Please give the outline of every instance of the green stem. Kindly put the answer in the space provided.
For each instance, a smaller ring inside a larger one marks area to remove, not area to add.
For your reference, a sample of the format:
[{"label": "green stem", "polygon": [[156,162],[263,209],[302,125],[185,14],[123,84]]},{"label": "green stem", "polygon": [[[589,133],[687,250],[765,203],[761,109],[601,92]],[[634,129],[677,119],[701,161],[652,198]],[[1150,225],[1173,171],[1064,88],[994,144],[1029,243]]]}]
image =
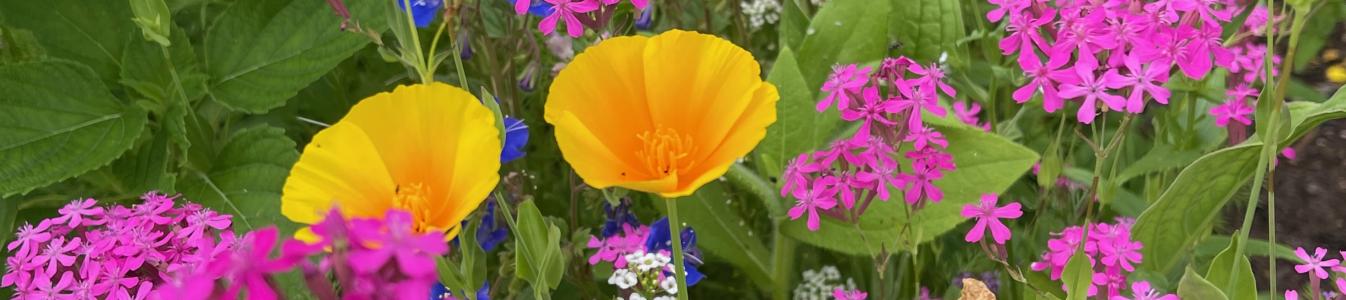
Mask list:
[{"label": "green stem", "polygon": [[797,242],[785,235],[784,235],[778,225],[773,234],[774,243],[773,252],[772,276],[774,287],[772,287],[772,299],[781,300],[790,299],[788,285],[792,274],[795,261],[794,255],[797,244]]},{"label": "green stem", "polygon": [[[419,40],[418,32],[411,8],[412,7],[411,0],[398,0],[402,2],[403,11],[406,12],[404,16],[409,30],[409,35],[414,47],[413,53],[418,53],[423,49]],[[427,73],[428,69],[426,63],[418,60],[418,66],[415,66],[418,74],[422,83],[429,83],[433,81],[433,74]]]},{"label": "green stem", "polygon": [[[461,38],[450,33],[453,52],[449,55],[453,58],[459,83],[464,89],[468,89],[467,84],[467,80],[464,67],[462,60],[461,50],[462,44],[458,39]],[[495,99],[481,99],[484,101],[495,101]]]},{"label": "green stem", "polygon": [[670,238],[673,250],[674,273],[677,280],[678,291],[677,295],[679,300],[687,300],[689,292],[687,288],[686,274],[684,268],[684,255],[681,243],[680,234],[680,224],[677,209],[676,199],[665,199],[667,205],[669,230]]}]

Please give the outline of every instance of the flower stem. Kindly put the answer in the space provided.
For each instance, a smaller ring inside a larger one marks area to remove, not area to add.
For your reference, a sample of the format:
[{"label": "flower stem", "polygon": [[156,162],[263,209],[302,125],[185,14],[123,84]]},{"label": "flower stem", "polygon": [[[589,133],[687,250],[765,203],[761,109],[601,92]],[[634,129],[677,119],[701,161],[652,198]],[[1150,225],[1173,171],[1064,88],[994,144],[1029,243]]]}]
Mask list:
[{"label": "flower stem", "polygon": [[678,217],[676,199],[666,199],[667,210],[669,219],[668,221],[673,252],[674,273],[677,280],[678,291],[677,296],[679,300],[687,300],[689,292],[687,288],[686,274],[684,268],[684,255],[681,243],[680,224]]}]

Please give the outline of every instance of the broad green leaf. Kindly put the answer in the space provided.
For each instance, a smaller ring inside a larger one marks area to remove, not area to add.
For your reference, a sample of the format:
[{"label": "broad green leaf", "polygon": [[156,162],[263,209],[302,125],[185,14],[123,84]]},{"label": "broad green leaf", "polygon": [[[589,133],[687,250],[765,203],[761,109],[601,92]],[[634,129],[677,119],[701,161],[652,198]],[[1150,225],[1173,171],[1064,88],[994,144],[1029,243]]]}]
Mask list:
[{"label": "broad green leaf", "polygon": [[291,167],[298,158],[295,143],[286,137],[282,129],[260,126],[239,131],[218,149],[212,166],[205,170],[185,170],[180,179],[179,190],[190,200],[220,212],[233,215],[234,227],[236,231],[247,231],[265,227],[272,224],[277,225],[284,237],[292,234],[299,226],[283,216],[280,211],[281,192]]},{"label": "broad green leaf", "polygon": [[[1138,219],[1131,231],[1136,239],[1144,244],[1142,252],[1146,258],[1142,264],[1142,268],[1159,272],[1170,270],[1185,257],[1189,249],[1203,235],[1233,194],[1251,178],[1257,163],[1256,158],[1262,143],[1250,138],[1250,142],[1219,150],[1206,155],[1186,167],[1163,194]],[[1294,102],[1288,105],[1292,129],[1283,145],[1300,137],[1326,120],[1346,117],[1346,92],[1340,90],[1324,103]]]},{"label": "broad green leaf", "polygon": [[1156,143],[1143,157],[1129,164],[1112,180],[1119,184],[1125,183],[1131,179],[1147,174],[1184,166],[1201,157],[1201,153],[1195,149],[1185,150],[1178,150],[1174,146],[1164,143]]},{"label": "broad green leaf", "polygon": [[44,50],[32,32],[28,30],[17,29],[0,26],[0,65],[40,60],[44,54]]},{"label": "broad green leaf", "polygon": [[828,2],[821,7],[808,26],[803,42],[796,51],[799,69],[804,76],[807,90],[815,90],[821,87],[825,79],[830,74],[832,65],[870,62],[882,59],[886,54],[888,46],[887,23],[891,7],[889,1],[857,0],[837,0]]},{"label": "broad green leaf", "polygon": [[0,196],[26,193],[32,189],[74,176],[105,165],[120,156],[132,146],[145,127],[146,118],[145,111],[117,100],[89,68],[72,62],[62,61],[44,61],[0,66],[0,105]]},{"label": "broad green leaf", "polygon": [[131,13],[128,2],[115,0],[103,1],[67,0],[54,0],[50,1],[0,1],[0,11],[10,26],[30,30],[50,56],[77,61],[90,67],[104,83],[114,83],[119,71],[123,49],[129,39],[138,33],[131,20]]},{"label": "broad green leaf", "polygon": [[534,290],[536,296],[544,296],[557,286],[564,271],[564,257],[561,252],[559,246],[561,235],[558,227],[547,222],[533,201],[529,200],[519,204],[517,227],[515,231],[516,257],[515,263],[518,276],[529,282]]},{"label": "broad green leaf", "polygon": [[[776,86],[781,97],[777,102],[777,121],[768,127],[766,135],[756,151],[761,162],[783,170],[789,160],[802,153],[824,147],[841,125],[840,115],[834,108],[819,113],[815,108],[817,100],[812,88],[806,83],[791,49],[783,48],[768,77],[768,81]],[[767,176],[779,176],[779,174],[770,174]]]},{"label": "broad green leaf", "polygon": [[1185,273],[1179,283],[1177,294],[1179,298],[1186,299],[1221,300],[1229,298],[1218,288],[1195,272],[1192,268],[1187,268]]},{"label": "broad green leaf", "polygon": [[[1257,291],[1255,279],[1250,262],[1247,257],[1242,255],[1235,257],[1234,250],[1236,243],[1230,243],[1228,247],[1213,259],[1205,277],[1216,287],[1220,289],[1227,295],[1232,295],[1234,300],[1257,300]],[[1236,268],[1237,272],[1231,279],[1231,268]]]},{"label": "broad green leaf", "polygon": [[[1198,257],[1212,257],[1223,251],[1231,243],[1232,237],[1225,235],[1213,235],[1205,238],[1198,244],[1194,250],[1194,254]],[[1267,241],[1258,239],[1249,239],[1246,243],[1244,251],[1248,256],[1268,256],[1268,245]],[[1272,251],[1277,259],[1300,263],[1303,261],[1295,255],[1293,249],[1281,244],[1276,244],[1274,250]]]},{"label": "broad green leaf", "polygon": [[[697,234],[697,246],[711,255],[718,257],[746,273],[756,286],[771,286],[769,267],[771,255],[761,241],[748,235],[748,228],[744,226],[745,220],[727,205],[727,201],[742,201],[747,197],[735,197],[725,192],[720,182],[712,182],[702,187],[694,194],[688,197],[674,200],[680,211],[680,221],[694,229]],[[654,205],[659,208],[665,205]]]},{"label": "broad green leaf", "polygon": [[804,13],[803,9],[799,6],[800,2],[793,0],[784,0],[781,4],[780,22],[778,26],[778,32],[779,36],[778,47],[783,51],[787,49],[797,49],[805,38],[809,22],[809,17]]},{"label": "broad green leaf", "polygon": [[[1030,150],[996,135],[959,123],[940,119],[931,126],[945,135],[949,143],[948,152],[953,156],[958,169],[946,173],[944,178],[934,183],[946,194],[941,202],[929,204],[908,219],[905,204],[901,204],[901,190],[889,190],[893,198],[886,202],[874,200],[858,224],[851,224],[824,217],[819,232],[809,232],[803,220],[785,221],[781,228],[785,234],[818,247],[853,255],[870,255],[879,253],[885,249],[891,251],[898,249],[899,245],[917,244],[927,242],[949,231],[966,220],[958,214],[964,205],[975,202],[984,193],[1001,193],[1026,172],[1038,159],[1038,155]],[[1003,204],[1014,199],[1001,199]]]},{"label": "broad green leaf", "polygon": [[[13,235],[15,231],[18,209],[18,201],[13,199],[6,201],[0,201],[0,245],[7,245],[10,239]],[[7,251],[0,251],[0,253],[4,253]]]},{"label": "broad green leaf", "polygon": [[174,174],[169,173],[170,160],[170,135],[164,132],[157,132],[149,142],[141,144],[115,161],[107,167],[121,188],[118,192],[124,194],[139,194],[148,191],[159,191],[166,194],[172,194],[176,191],[174,186],[175,180]]},{"label": "broad green leaf", "polygon": [[[278,106],[370,42],[369,38],[356,33],[339,30],[340,21],[324,1],[290,0],[240,0],[228,8],[211,27],[205,38],[205,57],[208,73],[211,77],[210,88],[213,98],[220,103],[234,109],[252,113],[261,113]],[[348,9],[361,27],[381,32],[385,26],[384,1],[347,1]]]},{"label": "broad green leaf", "polygon": [[1081,245],[1069,259],[1063,271],[1061,279],[1066,289],[1066,299],[1071,300],[1081,300],[1086,299],[1089,286],[1092,285],[1092,281],[1093,271],[1089,257],[1082,250],[1084,245]]},{"label": "broad green leaf", "polygon": [[900,9],[893,9],[889,20],[890,24],[889,34],[902,45],[899,51],[921,62],[927,63],[934,62],[939,59],[941,53],[955,49],[955,43],[966,35],[962,15],[961,1],[935,0],[897,0],[893,3]]}]

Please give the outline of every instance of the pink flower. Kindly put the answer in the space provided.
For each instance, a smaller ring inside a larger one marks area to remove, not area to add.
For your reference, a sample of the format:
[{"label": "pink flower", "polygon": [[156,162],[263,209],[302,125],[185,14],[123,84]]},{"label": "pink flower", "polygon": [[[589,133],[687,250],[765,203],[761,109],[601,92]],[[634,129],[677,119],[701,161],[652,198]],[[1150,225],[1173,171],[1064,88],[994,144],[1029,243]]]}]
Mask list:
[{"label": "pink flower", "polygon": [[31,251],[35,251],[34,246],[38,244],[43,243],[51,239],[52,235],[48,231],[50,227],[48,221],[44,220],[37,225],[36,227],[27,223],[20,227],[13,239],[7,246],[8,251],[13,251],[17,248],[17,252],[11,252],[13,256],[22,258],[28,256]]},{"label": "pink flower", "polygon": [[928,145],[938,145],[941,147],[948,148],[948,143],[942,134],[932,128],[921,126],[912,129],[904,140],[908,142],[913,142],[914,149],[919,150],[926,149]]},{"label": "pink flower", "polygon": [[789,163],[786,167],[784,174],[782,175],[784,183],[781,190],[781,196],[783,197],[797,190],[806,189],[808,184],[808,175],[822,170],[826,167],[822,165],[809,162],[809,153],[803,153],[798,156]]},{"label": "pink flower", "polygon": [[104,209],[100,207],[96,207],[96,201],[92,198],[81,200],[75,200],[58,210],[61,216],[53,220],[54,223],[59,224],[64,223],[69,227],[73,228],[82,225],[98,225],[103,223],[104,221],[95,218],[103,216]]},{"label": "pink flower", "polygon": [[974,226],[965,237],[965,240],[969,242],[977,242],[982,240],[986,231],[990,230],[994,241],[998,244],[1003,244],[1011,238],[1011,230],[1003,224],[999,219],[1016,219],[1022,215],[1021,206],[1018,202],[1008,204],[1002,207],[997,207],[997,196],[994,194],[982,194],[980,204],[970,204],[963,207],[961,214],[964,218],[975,218],[976,222]]},{"label": "pink flower", "polygon": [[845,109],[842,111],[841,118],[847,121],[861,121],[860,127],[852,138],[852,141],[867,141],[870,136],[871,129],[874,125],[874,122],[890,126],[896,124],[895,121],[888,119],[887,115],[897,112],[897,107],[895,103],[880,96],[877,86],[872,86],[864,89],[862,94],[863,102],[861,106],[851,109]]},{"label": "pink flower", "polygon": [[1301,274],[1313,271],[1312,275],[1322,279],[1327,279],[1330,274],[1323,269],[1333,267],[1339,265],[1339,260],[1335,259],[1323,260],[1326,254],[1327,250],[1321,247],[1317,247],[1313,256],[1309,256],[1302,247],[1298,247],[1295,251],[1296,256],[1306,263],[1295,265],[1296,272]]},{"label": "pink flower", "polygon": [[979,117],[978,115],[981,110],[981,106],[977,103],[968,101],[961,101],[953,104],[954,114],[960,121],[966,124],[984,129],[988,131],[990,130],[989,124],[983,124],[979,121]]},{"label": "pink flower", "polygon": [[1097,76],[1094,73],[1096,66],[1085,62],[1081,62],[1074,65],[1077,77],[1062,81],[1060,96],[1064,98],[1076,98],[1083,97],[1083,102],[1077,113],[1078,120],[1085,124],[1091,124],[1097,114],[1096,102],[1101,101],[1109,108],[1120,111],[1125,108],[1126,102],[1122,97],[1108,93],[1107,86],[1120,84],[1120,82],[1109,80],[1109,78]]},{"label": "pink flower", "polygon": [[1046,112],[1054,112],[1064,106],[1064,101],[1058,93],[1056,87],[1058,82],[1063,78],[1068,78],[1074,76],[1070,70],[1060,69],[1066,62],[1049,63],[1045,65],[1034,55],[1030,52],[1026,52],[1018,58],[1025,74],[1029,79],[1028,83],[1016,90],[1012,96],[1017,103],[1025,103],[1040,91],[1043,97],[1043,107]]},{"label": "pink flower", "polygon": [[927,66],[922,66],[918,64],[913,64],[910,69],[911,72],[921,76],[914,80],[914,85],[922,86],[924,90],[935,91],[937,87],[939,91],[950,97],[956,97],[956,92],[951,86],[944,82],[945,75],[939,65],[935,64],[931,64]]},{"label": "pink flower", "polygon": [[75,256],[68,254],[80,246],[80,238],[77,237],[67,242],[64,237],[56,237],[49,242],[46,247],[29,262],[32,265],[39,266],[46,263],[45,270],[47,274],[56,274],[58,265],[69,267],[75,263]]},{"label": "pink flower", "polygon": [[1113,296],[1110,300],[1178,300],[1179,298],[1172,294],[1162,294],[1158,291],[1151,288],[1150,284],[1146,281],[1138,281],[1131,284],[1132,298],[1128,298],[1119,296]]},{"label": "pink flower", "polygon": [[27,297],[19,296],[18,299],[73,299],[67,292],[68,287],[74,282],[73,274],[67,271],[62,274],[59,280],[53,283],[52,279],[52,275],[39,271],[32,284],[35,293]]},{"label": "pink flower", "polygon": [[1129,238],[1120,238],[1111,240],[1109,245],[1100,248],[1102,256],[1101,262],[1107,266],[1119,266],[1123,269],[1129,272],[1134,271],[1134,264],[1140,262],[1142,256],[1139,251],[1142,247],[1142,243],[1130,241]]},{"label": "pink flower", "polygon": [[1298,295],[1297,291],[1293,290],[1286,290],[1284,294],[1284,298],[1287,300],[1298,300]]},{"label": "pink flower", "polygon": [[910,85],[899,83],[897,86],[901,96],[893,100],[895,107],[895,112],[907,112],[907,128],[913,128],[921,126],[922,121],[922,111],[929,111],[937,116],[942,117],[946,115],[946,111],[939,104],[937,95],[933,89],[926,89],[919,85]]},{"label": "pink flower", "polygon": [[434,272],[434,255],[442,255],[448,251],[447,246],[436,234],[419,235],[414,232],[414,222],[410,213],[398,210],[389,210],[384,218],[382,227],[355,226],[356,233],[379,245],[378,248],[361,251],[352,251],[350,254],[352,265],[357,272],[371,273],[377,271],[391,259],[395,257],[401,271],[413,277],[425,276]]},{"label": "pink flower", "polygon": [[241,291],[246,290],[251,299],[277,299],[279,294],[270,284],[267,278],[273,273],[277,273],[291,268],[295,262],[288,262],[269,259],[277,239],[278,232],[274,225],[245,234],[232,252],[223,259],[212,262],[212,268],[221,268],[227,270],[223,277],[228,280],[229,284],[226,288],[226,295],[237,295]]},{"label": "pink flower", "polygon": [[792,221],[798,219],[806,212],[808,213],[807,224],[807,228],[811,231],[816,231],[820,226],[817,209],[830,209],[836,206],[835,196],[837,192],[833,185],[835,184],[835,179],[828,177],[824,177],[815,181],[810,189],[795,192],[793,196],[797,199],[797,203],[787,212]]},{"label": "pink flower", "polygon": [[933,202],[938,202],[943,199],[943,194],[941,190],[932,183],[942,177],[943,173],[932,167],[919,164],[913,164],[911,173],[907,174],[900,174],[903,185],[905,202],[909,204],[914,205],[922,199],[927,199]]},{"label": "pink flower", "polygon": [[1217,26],[1205,26],[1200,29],[1187,29],[1183,31],[1195,34],[1183,49],[1185,51],[1187,60],[1181,60],[1177,61],[1182,71],[1189,77],[1195,79],[1201,79],[1207,74],[1212,66],[1212,55],[1216,64],[1227,66],[1233,61],[1233,54],[1224,47],[1221,28]]},{"label": "pink flower", "polygon": [[[575,14],[586,13],[599,9],[599,3],[594,0],[544,0],[553,5],[553,10],[552,14],[542,19],[537,28],[545,35],[551,35],[555,30],[558,22],[562,17],[565,20],[567,32],[571,37],[578,37],[583,34],[584,28]],[[527,2],[521,0],[518,2]]]},{"label": "pink flower", "polygon": [[833,297],[837,300],[865,300],[867,297],[867,293],[863,291],[859,290],[845,290],[841,288],[836,288],[833,292]]},{"label": "pink flower", "polygon": [[1086,64],[1097,65],[1097,60],[1095,56],[1098,51],[1115,48],[1117,44],[1104,25],[1104,12],[1100,10],[1095,10],[1084,16],[1072,16],[1065,13],[1061,14],[1063,24],[1059,31],[1055,45],[1048,52],[1050,64],[1062,63],[1069,60],[1072,54],[1078,50],[1077,64]]},{"label": "pink flower", "polygon": [[[1055,15],[1055,10],[1047,9],[1039,16],[1035,18],[1029,13],[1011,15],[1005,29],[1008,35],[1000,41],[999,46],[1003,55],[1010,55],[1017,52],[1024,56],[1033,55],[1035,47],[1045,49],[1047,44],[1041,34],[1040,28],[1044,25],[1051,23]],[[1006,1],[1020,1],[1018,0],[1003,0]]]},{"label": "pink flower", "polygon": [[1208,112],[1216,118],[1215,122],[1218,127],[1226,127],[1231,119],[1245,125],[1251,125],[1252,121],[1247,116],[1253,114],[1253,108],[1248,106],[1243,100],[1232,100],[1213,107]]},{"label": "pink flower", "polygon": [[1129,75],[1121,75],[1117,69],[1110,69],[1105,73],[1104,78],[1110,88],[1120,88],[1127,87],[1131,88],[1130,95],[1125,104],[1126,112],[1135,113],[1142,113],[1145,103],[1143,95],[1147,94],[1161,104],[1167,104],[1171,92],[1161,85],[1168,80],[1170,66],[1157,67],[1151,64],[1141,64],[1137,55],[1127,55],[1124,62]]},{"label": "pink flower", "polygon": [[514,8],[517,15],[523,15],[527,13],[531,4],[531,0],[515,0],[514,3],[515,7]]},{"label": "pink flower", "polygon": [[851,100],[848,94],[859,93],[868,81],[869,76],[871,71],[871,67],[859,68],[855,63],[843,66],[839,65],[833,67],[833,72],[825,82],[821,89],[828,94],[817,104],[816,110],[820,112],[825,111],[835,100],[838,109],[843,111],[847,109]]},{"label": "pink flower", "polygon": [[872,178],[867,172],[861,171],[844,171],[836,175],[837,182],[834,186],[840,196],[843,206],[848,209],[853,208],[856,198],[857,190],[870,189],[871,183],[863,180],[863,178]]},{"label": "pink flower", "polygon": [[588,261],[590,265],[594,265],[602,261],[613,262],[614,267],[620,269],[625,267],[627,263],[624,256],[631,253],[644,250],[644,242],[648,235],[650,228],[645,225],[634,227],[629,224],[623,224],[623,232],[601,240],[592,236],[586,247],[598,249],[594,255],[590,256]]},{"label": "pink flower", "polygon": [[872,171],[859,173],[856,174],[859,180],[872,183],[872,189],[880,200],[886,201],[890,198],[889,187],[898,188],[902,188],[903,182],[901,175],[897,169],[899,166],[895,160],[888,156],[882,156],[873,160],[869,165]]}]

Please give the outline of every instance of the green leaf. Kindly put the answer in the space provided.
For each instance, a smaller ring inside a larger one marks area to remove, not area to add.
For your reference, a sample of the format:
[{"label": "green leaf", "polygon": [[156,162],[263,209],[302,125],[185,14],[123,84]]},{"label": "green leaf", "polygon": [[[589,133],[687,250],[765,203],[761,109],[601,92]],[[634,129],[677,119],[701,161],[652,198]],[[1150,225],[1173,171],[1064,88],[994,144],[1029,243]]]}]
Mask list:
[{"label": "green leaf", "polygon": [[[822,218],[820,231],[808,232],[804,220],[787,221],[781,226],[785,234],[818,247],[852,255],[874,255],[885,249],[891,251],[902,245],[927,242],[949,231],[966,220],[958,214],[964,205],[975,202],[984,193],[1001,193],[1026,172],[1038,159],[1038,155],[1030,150],[996,135],[946,119],[939,119],[931,126],[945,135],[949,143],[948,151],[954,158],[957,168],[935,183],[945,194],[941,202],[929,204],[908,219],[900,190],[889,190],[894,198],[884,203],[876,199],[856,225],[829,218]],[[1006,203],[1012,199],[1001,199],[1002,203]]]},{"label": "green leaf", "polygon": [[1224,293],[1210,282],[1203,278],[1192,269],[1188,268],[1179,283],[1177,293],[1179,298],[1186,299],[1204,299],[1213,300],[1228,299]]},{"label": "green leaf", "polygon": [[1059,143],[1051,143],[1045,151],[1039,170],[1037,177],[1037,182],[1040,188],[1049,189],[1055,186],[1062,171],[1062,161],[1059,149]]},{"label": "green leaf", "polygon": [[170,38],[173,25],[171,19],[172,15],[167,4],[162,0],[130,0],[133,16],[133,22],[141,29],[143,37],[165,47],[171,45]]},{"label": "green leaf", "polygon": [[[1194,255],[1201,257],[1213,257],[1225,249],[1231,243],[1232,237],[1225,235],[1213,235],[1203,239],[1196,247]],[[1267,241],[1258,239],[1249,239],[1246,243],[1244,251],[1248,256],[1262,256],[1264,257],[1268,255],[1268,245]],[[1299,258],[1294,254],[1293,249],[1281,244],[1276,244],[1273,252],[1277,259],[1299,263],[1303,260]]]},{"label": "green leaf", "polygon": [[[745,200],[746,197],[733,197],[724,190],[721,183],[714,181],[705,185],[690,196],[674,200],[681,214],[680,221],[694,229],[697,234],[698,247],[732,265],[738,270],[745,272],[756,286],[767,287],[772,286],[769,269],[771,255],[761,241],[748,235],[748,228],[743,225],[747,222],[728,205],[729,199]],[[659,208],[664,205],[654,205]]]},{"label": "green leaf", "polygon": [[474,219],[459,231],[458,237],[460,246],[457,248],[461,259],[460,264],[445,260],[449,265],[450,269],[446,270],[440,269],[441,278],[445,278],[446,274],[450,276],[453,281],[446,281],[445,285],[459,295],[467,295],[465,298],[475,300],[477,287],[482,286],[482,282],[486,280],[486,255],[484,251],[478,244],[476,237],[476,231],[480,223],[480,219]]},{"label": "green leaf", "polygon": [[882,59],[886,54],[888,46],[887,23],[891,7],[889,1],[855,0],[829,1],[821,7],[806,30],[804,39],[798,50],[798,66],[807,84],[805,88],[812,90],[820,88],[834,65],[876,61]]},{"label": "green leaf", "polygon": [[[1142,268],[1158,272],[1164,272],[1173,268],[1185,257],[1189,249],[1206,231],[1233,194],[1249,180],[1256,168],[1257,156],[1262,144],[1254,139],[1240,145],[1219,150],[1206,155],[1186,167],[1163,194],[1139,217],[1132,231],[1134,238],[1146,245],[1141,251],[1146,258],[1142,264]],[[1288,105],[1292,129],[1283,145],[1300,137],[1326,120],[1346,117],[1346,92],[1340,90],[1327,101],[1322,103],[1293,102]]]},{"label": "green leaf", "polygon": [[[233,109],[253,113],[261,113],[278,106],[369,43],[369,38],[356,33],[339,30],[341,20],[333,14],[325,2],[301,0],[240,0],[228,8],[211,27],[205,38],[205,55],[208,73],[211,77],[210,88],[214,100]],[[378,32],[385,28],[385,21],[382,17],[385,1],[347,1],[348,7],[360,26]]]},{"label": "green leaf", "polygon": [[780,23],[778,27],[779,39],[778,45],[784,52],[787,48],[792,50],[798,48],[806,36],[807,28],[809,24],[809,17],[805,14],[800,6],[798,1],[786,0],[781,3]]},{"label": "green leaf", "polygon": [[966,35],[963,23],[961,1],[935,0],[901,0],[894,3],[900,3],[901,9],[894,9],[890,18],[889,32],[892,37],[902,44],[899,51],[917,60],[924,62],[933,62],[939,59],[942,52],[957,48],[955,43]]},{"label": "green leaf", "polygon": [[10,28],[0,25],[0,65],[35,61],[39,60],[45,55],[45,51],[31,31],[19,29]]},{"label": "green leaf", "polygon": [[0,1],[0,14],[4,14],[9,25],[30,30],[50,56],[77,61],[88,66],[106,83],[114,83],[120,68],[119,62],[122,56],[123,48],[135,32],[128,3],[124,1],[51,0],[53,1]]},{"label": "green leaf", "polygon": [[[1240,255],[1236,258],[1234,252],[1237,243],[1230,243],[1228,247],[1212,260],[1206,276],[1210,283],[1219,288],[1227,295],[1234,295],[1233,300],[1257,300],[1257,291],[1255,279],[1250,262],[1246,256]],[[1231,279],[1231,268],[1236,268],[1237,272]],[[1238,233],[1233,235],[1237,237]]]},{"label": "green leaf", "polygon": [[169,173],[170,160],[170,135],[159,131],[149,142],[140,145],[112,163],[106,168],[115,176],[111,176],[118,181],[121,188],[120,193],[125,194],[139,194],[148,191],[159,191],[166,194],[172,194],[176,191],[174,186],[175,180],[174,174]]},{"label": "green leaf", "polygon": [[[7,245],[15,232],[18,209],[18,203],[17,199],[11,199],[7,201],[0,201],[0,245]],[[7,251],[0,251],[0,253],[4,253]]]},{"label": "green leaf", "polygon": [[532,200],[528,200],[519,205],[517,228],[515,228],[516,270],[518,277],[523,278],[531,284],[536,295],[543,296],[559,285],[561,276],[564,271],[565,262],[559,246],[561,235],[558,227],[547,222]]},{"label": "green leaf", "polygon": [[787,161],[802,153],[823,147],[839,128],[841,124],[839,113],[833,109],[822,112],[815,111],[816,99],[812,88],[806,83],[797,63],[793,51],[788,48],[783,48],[768,77],[768,81],[777,86],[780,98],[777,102],[777,121],[768,127],[766,135],[756,151],[763,162],[779,169],[783,169]]},{"label": "green leaf", "polygon": [[1063,272],[1061,279],[1065,286],[1066,290],[1066,299],[1071,300],[1081,300],[1086,299],[1088,289],[1092,282],[1093,271],[1089,257],[1082,250],[1084,245],[1081,245],[1069,259]]},{"label": "green leaf", "polygon": [[1127,165],[1116,177],[1111,180],[1119,184],[1125,183],[1131,179],[1147,174],[1184,166],[1201,157],[1201,153],[1195,149],[1183,150],[1178,150],[1172,145],[1165,143],[1155,143],[1153,147],[1143,156],[1139,159]]},{"label": "green leaf", "polygon": [[282,129],[264,126],[240,130],[217,151],[210,169],[202,170],[188,170],[181,175],[179,190],[190,200],[220,212],[233,215],[235,231],[252,231],[275,223],[284,237],[292,234],[299,226],[283,216],[280,211],[282,189],[291,167],[298,158],[295,143],[286,137]]},{"label": "green leaf", "polygon": [[89,68],[76,63],[61,61],[46,61],[0,66],[0,105],[0,196],[26,193],[34,188],[81,174],[109,163],[130,149],[145,127],[146,115],[140,108],[118,101]]}]

